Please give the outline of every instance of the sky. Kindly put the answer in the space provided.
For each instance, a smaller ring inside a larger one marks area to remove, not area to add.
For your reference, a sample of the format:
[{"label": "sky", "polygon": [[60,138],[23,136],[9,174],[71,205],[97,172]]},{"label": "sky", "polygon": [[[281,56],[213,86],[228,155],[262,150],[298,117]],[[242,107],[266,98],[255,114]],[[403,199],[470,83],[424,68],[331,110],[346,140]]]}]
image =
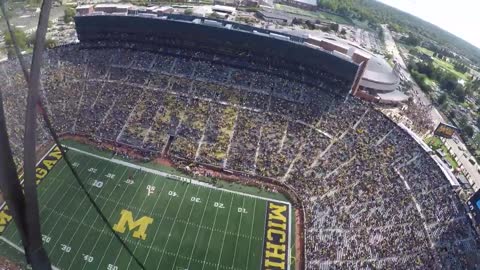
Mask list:
[{"label": "sky", "polygon": [[402,0],[377,0],[379,1],[414,15],[424,20],[434,24],[446,30],[451,33],[456,35],[480,48],[480,33],[479,29],[480,23],[480,0]]}]

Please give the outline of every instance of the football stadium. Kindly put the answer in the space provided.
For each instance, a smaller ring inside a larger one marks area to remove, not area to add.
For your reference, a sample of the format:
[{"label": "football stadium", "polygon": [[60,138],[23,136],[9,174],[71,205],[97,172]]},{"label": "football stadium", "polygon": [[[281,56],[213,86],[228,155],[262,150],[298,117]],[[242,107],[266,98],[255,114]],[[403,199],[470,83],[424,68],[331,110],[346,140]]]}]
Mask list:
[{"label": "football stadium", "polygon": [[[404,126],[399,126],[369,104],[350,95],[359,80],[360,65],[308,43],[302,38],[235,23],[183,15],[153,16],[92,12],[74,17],[79,42],[47,50],[43,56],[41,101],[82,184],[77,183],[58,147],[53,142],[43,120],[39,117],[37,123],[38,161],[36,171],[42,240],[54,269],[170,269],[174,270],[347,269],[480,269],[480,244],[466,205],[458,196],[445,174],[422,144],[418,143]],[[0,65],[1,87],[10,143],[21,180],[25,110],[27,89],[19,63],[10,59]],[[26,268],[22,242],[8,206],[4,203],[0,207],[0,256]],[[82,185],[96,203],[90,203]],[[102,220],[96,206],[109,222]],[[120,238],[134,255],[127,252]]]}]

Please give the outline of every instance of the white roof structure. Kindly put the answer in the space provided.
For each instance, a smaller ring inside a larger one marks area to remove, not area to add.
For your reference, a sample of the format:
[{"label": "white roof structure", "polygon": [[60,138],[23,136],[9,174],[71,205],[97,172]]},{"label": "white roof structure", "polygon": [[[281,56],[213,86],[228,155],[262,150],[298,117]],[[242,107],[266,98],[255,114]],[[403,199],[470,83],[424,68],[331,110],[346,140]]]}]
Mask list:
[{"label": "white roof structure", "polygon": [[315,0],[295,0],[293,1],[298,2],[300,3],[309,5],[313,6],[317,6],[317,1]]},{"label": "white roof structure", "polygon": [[380,98],[380,102],[385,103],[400,103],[405,102],[408,100],[409,96],[398,90],[393,90],[395,91],[383,93],[379,93],[376,95]]},{"label": "white roof structure", "polygon": [[113,8],[126,9],[132,7],[132,4],[98,4],[94,6],[96,7],[94,8]]},{"label": "white roof structure", "polygon": [[[397,84],[399,81],[399,77],[393,72],[393,68],[382,58],[378,56],[373,55],[368,62],[364,73],[363,78],[369,81],[376,82],[384,84]],[[357,50],[357,52],[364,52],[361,50]]]},{"label": "white roof structure", "polygon": [[236,12],[236,8],[235,7],[231,7],[222,5],[214,5],[212,8],[213,11],[218,11],[227,13],[231,13],[232,14]]},{"label": "white roof structure", "polygon": [[83,5],[80,5],[75,8],[77,9],[88,9],[93,7],[93,5],[91,4],[87,4]]}]

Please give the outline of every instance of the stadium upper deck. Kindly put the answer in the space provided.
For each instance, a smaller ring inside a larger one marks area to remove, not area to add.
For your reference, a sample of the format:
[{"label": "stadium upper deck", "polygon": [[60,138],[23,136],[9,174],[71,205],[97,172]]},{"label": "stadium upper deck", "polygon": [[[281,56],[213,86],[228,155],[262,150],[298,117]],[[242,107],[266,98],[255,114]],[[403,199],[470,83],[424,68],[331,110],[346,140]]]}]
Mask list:
[{"label": "stadium upper deck", "polygon": [[[288,70],[290,74],[284,74],[291,80],[302,80],[302,77],[308,76],[312,84],[318,84],[317,78],[322,77],[321,84],[330,81],[344,84],[335,90],[336,94],[345,95],[351,90],[358,70],[358,65],[350,60],[338,57],[327,51],[305,42],[303,38],[253,27],[232,22],[219,21],[182,15],[171,15],[159,17],[146,17],[135,15],[130,16],[107,14],[99,15],[90,15],[76,16],[75,20],[78,37],[81,42],[96,42],[108,40],[123,40],[127,42],[144,43],[145,47],[155,48],[162,47],[175,47],[239,58],[244,62],[254,62],[261,66],[269,65],[277,68],[282,72]],[[267,66],[264,70],[271,69]]]}]

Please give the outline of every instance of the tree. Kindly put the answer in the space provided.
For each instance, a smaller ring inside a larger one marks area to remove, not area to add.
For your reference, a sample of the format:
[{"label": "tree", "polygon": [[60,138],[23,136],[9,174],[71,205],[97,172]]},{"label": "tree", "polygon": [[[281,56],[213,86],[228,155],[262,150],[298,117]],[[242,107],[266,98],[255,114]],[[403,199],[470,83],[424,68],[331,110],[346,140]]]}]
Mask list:
[{"label": "tree", "polygon": [[447,97],[446,93],[442,93],[439,97],[438,99],[438,103],[441,105],[442,105],[446,102],[447,98]]},{"label": "tree", "polygon": [[455,119],[456,118],[456,114],[454,110],[451,110],[449,113],[449,118],[451,119]]},{"label": "tree", "polygon": [[466,116],[462,116],[459,120],[459,125],[461,129],[465,129],[465,128],[468,124],[468,118]]},{"label": "tree", "polygon": [[73,17],[75,16],[75,10],[73,8],[67,7],[64,12],[64,22],[67,24],[73,21]]},{"label": "tree", "polygon": [[193,14],[193,10],[191,9],[185,9],[184,12],[185,15],[192,15]]},{"label": "tree", "polygon": [[478,146],[480,146],[480,133],[477,133],[474,137],[473,139],[474,143]]},{"label": "tree", "polygon": [[335,32],[338,32],[339,30],[339,24],[335,23],[330,24],[330,28],[329,26],[330,30],[331,30]]},{"label": "tree", "polygon": [[458,86],[455,89],[455,95],[458,101],[462,103],[465,102],[466,92],[464,88],[460,85],[456,85]]},{"label": "tree", "polygon": [[419,45],[420,43],[420,39],[416,36],[414,34],[410,33],[407,38],[403,37],[401,40],[406,44],[414,47]]},{"label": "tree", "polygon": [[57,44],[56,40],[50,39],[52,38],[47,38],[45,41],[45,47],[49,49],[51,49],[57,46]]},{"label": "tree", "polygon": [[340,33],[342,35],[346,35],[346,31],[343,27]]},{"label": "tree", "polygon": [[34,44],[36,35],[36,31],[33,32],[27,36],[27,41],[26,39],[28,47],[32,47]]},{"label": "tree", "polygon": [[[28,48],[27,37],[26,33],[18,29],[14,28],[13,29],[13,33],[18,46],[20,50],[20,51],[24,51]],[[5,30],[4,35],[5,45],[7,49],[7,54],[9,59],[11,59],[15,57],[15,52],[12,39],[9,32]]]},{"label": "tree", "polygon": [[472,126],[470,125],[466,125],[463,130],[470,139],[474,134],[474,130]]},{"label": "tree", "polygon": [[214,19],[222,19],[223,17],[219,14],[216,12],[211,13],[208,17]]}]

